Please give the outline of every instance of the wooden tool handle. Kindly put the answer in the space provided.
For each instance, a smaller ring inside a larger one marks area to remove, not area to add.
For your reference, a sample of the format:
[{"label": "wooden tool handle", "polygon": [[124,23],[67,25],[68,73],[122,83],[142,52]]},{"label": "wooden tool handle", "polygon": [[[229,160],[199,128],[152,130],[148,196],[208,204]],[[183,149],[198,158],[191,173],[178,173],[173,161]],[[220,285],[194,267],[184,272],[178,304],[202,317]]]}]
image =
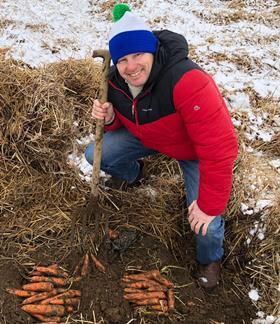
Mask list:
[{"label": "wooden tool handle", "polygon": [[[99,119],[96,121],[95,144],[93,158],[93,166],[92,181],[91,192],[93,197],[98,197],[98,190],[99,178],[101,162],[102,150],[103,139],[104,127],[104,119],[100,120]],[[107,101],[108,89],[108,83],[110,66],[110,62],[111,58],[108,50],[94,50],[92,57],[95,58],[99,57],[103,58],[103,66],[101,79],[100,90],[100,101],[103,103]]]}]

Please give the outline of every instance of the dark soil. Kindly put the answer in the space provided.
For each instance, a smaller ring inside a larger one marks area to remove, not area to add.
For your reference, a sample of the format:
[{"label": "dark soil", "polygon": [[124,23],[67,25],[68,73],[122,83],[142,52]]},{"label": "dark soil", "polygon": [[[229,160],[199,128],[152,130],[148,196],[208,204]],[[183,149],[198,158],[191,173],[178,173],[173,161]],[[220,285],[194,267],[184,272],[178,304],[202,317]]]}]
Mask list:
[{"label": "dark soil", "polygon": [[[121,254],[112,250],[108,244],[102,244],[97,257],[106,265],[107,270],[105,274],[99,272],[91,266],[90,275],[75,286],[82,291],[81,303],[78,311],[66,323],[75,323],[80,319],[79,323],[174,323],[178,322],[185,323],[209,323],[213,324],[224,323],[229,324],[250,323],[256,312],[248,297],[239,292],[233,278],[240,275],[233,272],[229,265],[224,264],[222,281],[217,289],[209,295],[201,289],[196,281],[190,276],[195,267],[195,257],[192,233],[188,233],[186,238],[179,237],[173,249],[168,249],[156,238],[141,234],[131,248]],[[174,282],[176,286],[175,291],[175,312],[167,317],[160,317],[135,313],[129,303],[123,299],[123,288],[120,280],[124,273],[132,268],[144,270],[158,269],[163,270],[162,274]],[[26,281],[25,277],[28,269],[30,270],[30,264],[19,265],[13,259],[13,251],[0,251],[2,256],[0,272],[0,286],[1,290],[0,303],[0,323],[16,324],[21,323],[36,323],[36,321],[20,309],[20,298],[12,296],[5,291],[6,287],[20,288]],[[56,250],[43,245],[41,250],[31,255],[36,264],[48,265],[56,261]],[[76,248],[64,259],[60,259],[60,264],[71,273],[83,256]],[[81,321],[81,312],[84,316]]]}]

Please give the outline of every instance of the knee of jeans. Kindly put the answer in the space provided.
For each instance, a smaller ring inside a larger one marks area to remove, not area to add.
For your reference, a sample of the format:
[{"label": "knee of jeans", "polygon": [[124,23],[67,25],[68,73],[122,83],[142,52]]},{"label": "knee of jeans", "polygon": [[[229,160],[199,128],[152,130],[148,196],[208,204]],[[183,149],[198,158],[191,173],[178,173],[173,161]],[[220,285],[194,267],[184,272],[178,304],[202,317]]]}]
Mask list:
[{"label": "knee of jeans", "polygon": [[224,233],[224,221],[222,217],[221,216],[217,216],[208,226],[207,233],[208,236],[210,236],[222,234]]},{"label": "knee of jeans", "polygon": [[93,164],[93,149],[94,145],[93,144],[89,144],[86,148],[85,153],[85,157],[88,162],[88,163]]}]

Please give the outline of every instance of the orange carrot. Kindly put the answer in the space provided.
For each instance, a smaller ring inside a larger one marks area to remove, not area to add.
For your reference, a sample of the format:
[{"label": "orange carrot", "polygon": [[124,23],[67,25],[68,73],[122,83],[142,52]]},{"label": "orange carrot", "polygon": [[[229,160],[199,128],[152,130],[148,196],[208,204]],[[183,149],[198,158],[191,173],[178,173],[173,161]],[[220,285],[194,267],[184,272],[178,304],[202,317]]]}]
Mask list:
[{"label": "orange carrot", "polygon": [[45,305],[50,303],[52,300],[60,298],[68,298],[79,297],[81,296],[81,292],[78,290],[69,290],[65,292],[64,292],[53,297],[48,298],[44,300],[42,300],[40,304],[41,304]]},{"label": "orange carrot", "polygon": [[135,282],[135,280],[139,281],[143,280],[144,281],[148,279],[149,279],[145,273],[140,273],[142,274],[137,274],[125,275],[124,274],[123,279],[134,280]]},{"label": "orange carrot", "polygon": [[61,317],[56,316],[48,317],[43,315],[37,314],[32,314],[32,316],[36,318],[41,322],[43,323],[56,324],[61,322]]},{"label": "orange carrot", "polygon": [[149,287],[148,286],[147,291],[152,291],[150,292],[155,291],[160,291],[165,292],[167,291],[167,287],[165,286],[156,285],[154,286]]},{"label": "orange carrot", "polygon": [[108,231],[108,236],[110,240],[116,240],[114,239],[118,238],[119,234],[118,232],[113,230],[109,228]]},{"label": "orange carrot", "polygon": [[67,278],[69,274],[61,270],[57,267],[52,266],[50,267],[46,267],[38,266],[34,269],[39,272],[43,274],[46,274],[52,276],[62,277]]},{"label": "orange carrot", "polygon": [[174,294],[173,290],[169,289],[167,292],[168,306],[170,311],[173,311],[174,309],[174,302],[175,304],[174,298]]},{"label": "orange carrot", "polygon": [[76,298],[78,297],[74,298],[55,298],[49,302],[51,303],[49,304],[62,305],[78,305],[80,302],[80,298]]},{"label": "orange carrot", "polygon": [[106,271],[106,269],[102,263],[91,253],[90,255],[94,264],[95,264],[96,268],[101,272],[105,273]]},{"label": "orange carrot", "polygon": [[67,279],[63,278],[54,277],[38,276],[33,276],[28,279],[32,282],[50,282],[56,285],[57,286],[63,286],[67,285],[68,281]]},{"label": "orange carrot", "polygon": [[130,301],[132,302],[136,305],[142,306],[149,305],[155,305],[159,304],[159,298],[147,298],[149,299],[134,300]]},{"label": "orange carrot", "polygon": [[37,283],[32,283],[26,284],[22,286],[23,289],[29,291],[51,291],[54,287],[52,283],[48,282],[35,282]]},{"label": "orange carrot", "polygon": [[124,292],[127,293],[138,293],[144,291],[141,289],[127,287],[125,289],[124,287]]},{"label": "orange carrot", "polygon": [[31,304],[54,296],[58,294],[66,291],[65,289],[61,288],[57,289],[53,289],[52,291],[48,292],[44,292],[37,294],[34,295],[26,299],[22,302],[23,305],[27,304]]},{"label": "orange carrot", "polygon": [[86,277],[88,275],[89,271],[89,256],[87,252],[84,256],[83,260],[83,264],[81,270],[81,277]]},{"label": "orange carrot", "polygon": [[67,306],[66,307],[66,312],[69,313],[73,313],[74,311],[74,307],[69,305]]},{"label": "orange carrot", "polygon": [[[166,292],[167,290],[167,288],[159,285],[153,285],[155,286],[150,286],[145,289],[146,291],[151,292],[161,292],[159,291]],[[129,293],[134,293],[141,292],[145,291],[143,289],[139,289],[131,287],[126,287],[125,289],[124,287],[124,292]]]},{"label": "orange carrot", "polygon": [[159,285],[158,283],[152,280],[138,281],[133,281],[129,279],[123,278],[122,281],[123,281],[125,286],[127,287],[134,288],[145,288],[154,287],[155,285]]},{"label": "orange carrot", "polygon": [[126,275],[123,277],[127,279],[138,280],[143,280],[152,279],[165,286],[168,288],[173,288],[174,286],[174,284],[168,280],[161,276],[160,272],[157,270],[153,270],[148,272],[132,275]]},{"label": "orange carrot", "polygon": [[32,304],[28,304],[30,305],[25,305],[21,307],[22,310],[32,315],[35,314],[41,314],[47,316],[63,316],[65,312],[65,310],[64,306],[58,305],[52,305]]},{"label": "orange carrot", "polygon": [[131,300],[136,300],[151,299],[156,298],[160,299],[164,299],[165,297],[165,293],[163,292],[145,292],[143,291],[139,293],[131,293],[124,295],[124,299]]},{"label": "orange carrot", "polygon": [[43,274],[41,272],[34,270],[33,270],[29,272],[29,275],[32,276],[40,276]]},{"label": "orange carrot", "polygon": [[36,292],[32,291],[23,290],[11,288],[6,288],[6,291],[9,293],[14,295],[18,297],[32,297],[30,296],[36,295]]}]

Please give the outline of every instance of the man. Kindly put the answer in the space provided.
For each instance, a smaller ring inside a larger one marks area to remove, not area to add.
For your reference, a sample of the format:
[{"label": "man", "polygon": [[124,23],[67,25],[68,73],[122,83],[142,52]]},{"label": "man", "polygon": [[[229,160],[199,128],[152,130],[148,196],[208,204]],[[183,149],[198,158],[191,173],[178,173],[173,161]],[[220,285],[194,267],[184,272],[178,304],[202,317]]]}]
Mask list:
[{"label": "man", "polygon": [[[196,238],[196,250],[198,265],[197,277],[204,288],[211,289],[216,286],[220,278],[220,263],[223,255],[224,223],[221,215],[227,204],[231,192],[233,166],[237,155],[237,140],[228,111],[219,91],[212,78],[197,65],[188,58],[187,42],[183,36],[166,30],[153,32],[140,17],[132,13],[127,5],[121,4],[115,6],[113,13],[115,19],[109,41],[109,49],[114,65],[110,74],[108,102],[102,104],[98,100],[94,101],[92,113],[93,118],[105,120],[106,132],[104,139],[101,167],[105,172],[132,185],[141,178],[142,158],[159,152],[177,160],[183,172],[187,194],[187,203],[189,211],[188,220]],[[92,164],[94,144],[90,144],[86,151],[86,159]]]}]

